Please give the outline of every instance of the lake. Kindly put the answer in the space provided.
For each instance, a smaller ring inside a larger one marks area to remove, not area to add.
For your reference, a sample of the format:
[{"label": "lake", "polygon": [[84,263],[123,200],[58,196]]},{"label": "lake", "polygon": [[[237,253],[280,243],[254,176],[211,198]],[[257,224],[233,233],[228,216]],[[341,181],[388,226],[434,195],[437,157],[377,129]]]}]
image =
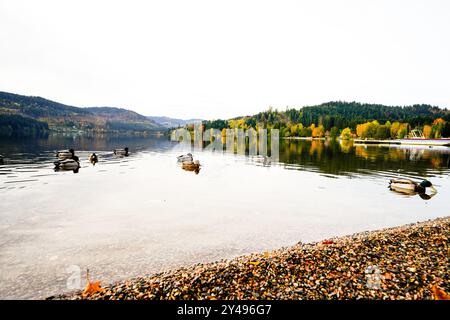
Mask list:
[{"label": "lake", "polygon": [[[103,284],[187,265],[290,246],[300,242],[317,241],[331,237],[411,223],[448,215],[450,207],[450,147],[372,146],[354,145],[348,141],[280,141],[279,163],[264,163],[252,157],[227,153],[193,150],[194,158],[200,160],[202,166],[198,173],[182,170],[175,157],[186,151],[183,146],[164,137],[97,137],[51,135],[47,138],[0,140],[0,152],[6,159],[0,167],[0,299],[18,298],[36,299],[68,291],[86,285],[85,271],[89,268],[92,280],[101,280]],[[389,178],[404,177],[420,181],[425,178],[434,184],[439,193],[430,199],[398,194],[388,189]],[[81,160],[79,173],[53,171],[54,151],[74,147]],[[129,157],[116,157],[111,150],[128,146],[131,153]],[[93,151],[99,156],[99,162],[94,167],[87,159]]]}]

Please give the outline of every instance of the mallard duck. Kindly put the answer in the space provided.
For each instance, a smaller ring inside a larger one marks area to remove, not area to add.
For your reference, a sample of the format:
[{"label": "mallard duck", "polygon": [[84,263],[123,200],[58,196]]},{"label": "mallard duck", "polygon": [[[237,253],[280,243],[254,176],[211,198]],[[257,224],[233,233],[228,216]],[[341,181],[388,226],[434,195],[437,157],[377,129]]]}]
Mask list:
[{"label": "mallard duck", "polygon": [[71,159],[59,160],[54,162],[55,168],[57,170],[75,170],[79,169],[80,166],[78,157],[74,155],[73,159]]},{"label": "mallard duck", "polygon": [[415,194],[417,193],[422,194],[426,192],[426,188],[430,188],[435,192],[437,191],[436,190],[430,181],[426,180],[424,180],[420,183],[418,183],[408,179],[391,179],[389,183],[389,189],[400,193],[409,194]]},{"label": "mallard duck", "polygon": [[62,150],[57,152],[56,156],[61,160],[67,159],[71,159],[75,154],[74,149],[69,149],[67,150]]},{"label": "mallard duck", "polygon": [[256,155],[251,157],[252,161],[256,162],[257,163],[262,163],[264,165],[270,165],[271,161],[270,158],[264,155]]},{"label": "mallard duck", "polygon": [[89,160],[94,166],[98,161],[98,158],[96,154],[94,153],[90,155]]},{"label": "mallard duck", "polygon": [[114,149],[114,151],[113,151],[115,155],[122,156],[127,156],[129,155],[129,151],[128,147],[123,148],[125,149]]},{"label": "mallard duck", "polygon": [[181,155],[177,157],[177,161],[180,162],[184,163],[185,162],[193,162],[193,155],[190,153],[185,154],[187,155]]}]

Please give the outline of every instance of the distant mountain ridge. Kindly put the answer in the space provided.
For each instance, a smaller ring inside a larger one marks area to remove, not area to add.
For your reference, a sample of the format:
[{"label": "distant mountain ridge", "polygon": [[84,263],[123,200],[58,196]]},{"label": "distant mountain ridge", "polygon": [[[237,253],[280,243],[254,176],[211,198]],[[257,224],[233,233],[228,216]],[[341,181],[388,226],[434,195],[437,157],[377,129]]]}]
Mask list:
[{"label": "distant mountain ridge", "polygon": [[19,119],[18,117],[28,118],[30,120],[21,120],[20,123],[32,123],[31,120],[34,120],[33,127],[41,127],[38,123],[46,123],[49,129],[59,131],[78,130],[98,132],[120,132],[124,131],[131,132],[144,132],[165,131],[165,127],[148,118],[133,111],[121,108],[111,107],[94,107],[82,108],[67,105],[40,97],[20,95],[6,92],[0,92],[0,117],[6,118],[8,115],[8,121],[2,121],[15,130],[16,126],[12,126],[11,122]]},{"label": "distant mountain ridge", "polygon": [[184,126],[188,124],[193,124],[202,123],[203,119],[186,119],[188,120],[173,118],[162,116],[147,116],[147,118],[156,122],[167,128],[171,128],[180,127]]},{"label": "distant mountain ridge", "polygon": [[27,96],[0,91],[0,109],[2,113],[6,113],[8,111],[28,116],[34,118],[42,117],[61,116],[87,115],[91,114],[87,109],[70,106],[40,97],[36,96]]},{"label": "distant mountain ridge", "polygon": [[136,112],[127,109],[115,107],[86,107],[88,108],[83,108],[89,111],[98,116],[102,116],[114,118],[120,118],[125,120],[136,121],[144,121],[148,119],[147,117]]}]

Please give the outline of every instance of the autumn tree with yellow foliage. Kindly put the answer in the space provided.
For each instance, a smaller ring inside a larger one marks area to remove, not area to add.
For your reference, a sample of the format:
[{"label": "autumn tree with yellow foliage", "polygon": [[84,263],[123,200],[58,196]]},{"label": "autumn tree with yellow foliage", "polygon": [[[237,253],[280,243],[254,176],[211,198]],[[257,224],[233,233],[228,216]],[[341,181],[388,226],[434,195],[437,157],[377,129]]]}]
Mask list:
[{"label": "autumn tree with yellow foliage", "polygon": [[351,129],[347,127],[348,128],[343,129],[341,133],[341,139],[346,140],[347,140],[351,139],[352,135]]}]

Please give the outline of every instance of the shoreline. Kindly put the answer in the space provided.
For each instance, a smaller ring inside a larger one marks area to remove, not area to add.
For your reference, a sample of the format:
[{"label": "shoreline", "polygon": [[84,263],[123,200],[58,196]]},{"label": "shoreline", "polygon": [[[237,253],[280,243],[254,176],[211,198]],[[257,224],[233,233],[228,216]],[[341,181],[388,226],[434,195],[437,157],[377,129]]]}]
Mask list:
[{"label": "shoreline", "polygon": [[432,287],[437,286],[446,292],[450,292],[450,216],[433,220],[373,231],[368,231],[306,244],[299,243],[293,246],[268,252],[245,255],[232,259],[194,265],[145,277],[139,277],[107,285],[103,291],[84,296],[81,291],[48,297],[47,299],[167,299],[171,300],[224,299],[391,299],[433,299]]},{"label": "shoreline", "polygon": [[[323,141],[329,139],[333,139],[329,137],[300,137],[294,136],[292,137],[282,137],[282,139],[287,140],[306,140],[310,141],[315,140],[321,140]],[[337,141],[337,138],[336,139]]]},{"label": "shoreline", "polygon": [[[347,139],[350,140],[356,145],[374,145],[378,146],[391,145],[421,146],[433,147],[434,146],[446,147],[450,147],[450,138],[428,139],[421,139],[417,138],[415,139],[411,138],[399,139],[382,139],[384,140],[376,139],[367,139],[355,138],[353,139]],[[334,138],[328,137],[295,137],[282,137],[283,140],[302,140],[311,141],[320,140],[322,141],[331,140]],[[339,137],[336,137],[335,140],[344,140]]]}]

